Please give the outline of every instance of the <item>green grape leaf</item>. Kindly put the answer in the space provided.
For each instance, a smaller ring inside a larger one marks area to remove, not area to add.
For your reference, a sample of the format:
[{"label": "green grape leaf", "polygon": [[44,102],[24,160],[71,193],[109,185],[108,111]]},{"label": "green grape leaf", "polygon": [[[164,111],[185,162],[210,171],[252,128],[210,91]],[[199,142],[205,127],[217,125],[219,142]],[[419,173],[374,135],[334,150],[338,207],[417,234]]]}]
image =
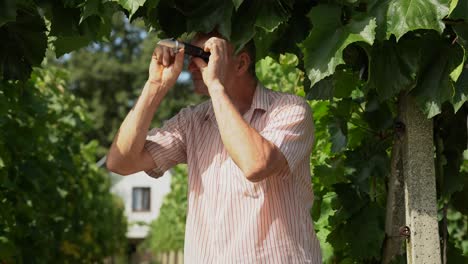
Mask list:
[{"label": "green grape leaf", "polygon": [[335,73],[331,76],[325,78],[314,85],[307,94],[307,100],[330,100],[334,98],[345,98],[351,95],[352,90],[356,88],[360,84],[359,76],[357,73],[348,68],[344,68],[340,69],[337,69]]},{"label": "green grape leaf", "polygon": [[332,77],[329,76],[324,79],[323,79],[318,82],[312,87],[310,89],[307,93],[307,100],[331,100],[333,99],[334,89]]},{"label": "green grape leaf", "polygon": [[462,19],[466,21],[464,22],[468,22],[468,1],[464,0],[453,0],[452,3],[449,17],[453,19]]},{"label": "green grape leaf", "polygon": [[203,32],[207,33],[211,31],[217,27],[218,32],[229,39],[231,35],[231,19],[233,8],[233,3],[229,0],[225,0],[224,2],[220,2],[216,4],[212,10],[208,12],[205,10],[204,16],[192,16],[187,19],[187,32]]},{"label": "green grape leaf", "polygon": [[463,190],[459,192],[455,192],[452,196],[453,205],[455,209],[461,212],[466,215],[467,213],[468,215],[468,207],[466,206],[466,202],[468,199],[468,176],[466,172],[462,172],[459,176],[463,179]]},{"label": "green grape leaf", "polygon": [[93,40],[88,37],[84,36],[70,36],[72,37],[67,36],[61,37],[63,36],[60,36],[56,38],[57,39],[53,42],[54,44],[56,56],[57,58],[62,56],[63,55],[72,51],[77,50],[88,45],[88,44]]},{"label": "green grape leaf", "polygon": [[[405,54],[405,56],[401,56],[400,51],[394,39],[390,39],[381,43],[377,43],[373,45],[370,56],[369,71],[369,78],[367,88],[376,90],[381,101],[386,100],[397,94],[399,91],[409,89],[415,84],[416,78],[415,74],[412,69],[411,65],[409,65],[410,61],[406,56],[417,56],[419,53],[413,53]],[[405,45],[400,43],[400,46]]]},{"label": "green grape leaf", "polygon": [[236,10],[239,9],[240,6],[243,2],[243,0],[232,0],[232,4],[233,3]]},{"label": "green grape leaf", "polygon": [[139,8],[145,4],[146,0],[112,0],[120,4],[123,8],[129,12],[129,17],[131,18],[136,12]]},{"label": "green grape leaf", "polygon": [[454,95],[452,103],[454,107],[455,112],[459,112],[458,111],[468,99],[468,68],[466,65],[460,76],[455,84],[455,95]]},{"label": "green grape leaf", "polygon": [[334,90],[334,97],[337,98],[345,98],[350,96],[352,91],[357,87],[358,87],[360,83],[359,74],[351,69],[345,68],[341,69],[338,69],[333,76]]},{"label": "green grape leaf", "polygon": [[376,131],[386,130],[393,126],[393,117],[390,108],[386,102],[381,102],[381,98],[379,98],[371,93],[368,97],[368,99],[363,117],[367,122],[370,128]]},{"label": "green grape leaf", "polygon": [[[159,3],[158,7],[149,11],[152,16],[157,18],[157,20],[159,23],[160,27],[165,34],[166,37],[177,37],[181,35],[186,32],[186,16],[177,9],[167,3],[164,1]],[[150,20],[152,21],[155,19],[153,18]],[[157,23],[152,22],[153,25]]]},{"label": "green grape leaf", "polygon": [[269,32],[263,29],[258,29],[254,38],[256,49],[256,58],[258,60],[268,55],[275,58],[280,54],[289,53],[295,54],[298,58],[302,58],[303,56],[301,51],[297,44],[303,41],[309,33],[311,27],[308,19],[306,15],[310,9],[313,2],[296,2],[293,12],[287,21],[279,25],[273,32]]},{"label": "green grape leaf", "polygon": [[460,138],[467,138],[467,117],[467,112],[465,108],[457,113],[447,104],[443,107],[441,114],[435,120],[437,130],[436,137],[436,141],[438,152],[437,167],[438,192],[441,197],[449,199],[454,192],[462,191],[464,183],[464,178],[466,178],[466,172],[460,171],[460,169],[464,161],[463,154],[466,148],[466,144],[460,144]]},{"label": "green grape leaf", "polygon": [[341,10],[338,6],[320,5],[311,9],[309,16],[314,26],[311,31],[310,35],[300,44],[304,55],[305,68],[312,86],[324,78],[333,74],[337,66],[344,63],[343,56],[343,51],[349,44],[362,41],[372,45],[374,40],[376,24],[375,18],[366,18],[358,20],[351,20],[347,25],[341,25],[340,18],[341,14]]},{"label": "green grape leaf", "polygon": [[79,23],[80,23],[90,16],[97,15],[95,16],[100,16],[101,14],[99,8],[100,10],[101,1],[99,0],[87,0],[84,5],[82,9],[82,12],[81,17]]},{"label": "green grape leaf", "polygon": [[[347,220],[346,224],[340,224],[331,232],[326,240],[339,249],[344,251],[351,257],[358,260],[361,260],[372,257],[377,258],[380,256],[381,246],[385,236],[382,212],[381,208],[373,202],[365,206],[352,217]],[[349,263],[354,263],[351,259]]]},{"label": "green grape leaf", "polygon": [[256,19],[255,25],[262,28],[268,32],[273,32],[281,23],[285,22],[289,18],[292,7],[294,0],[273,0],[268,3],[263,2],[265,1],[258,1],[259,7]]},{"label": "green grape leaf", "polygon": [[430,118],[440,113],[442,103],[451,100],[455,92],[452,72],[458,68],[463,61],[464,53],[463,48],[457,44],[452,45],[452,44],[443,40],[439,40],[439,42],[432,42],[430,49],[436,48],[435,53],[425,52],[424,56],[427,57],[427,62],[422,65],[420,76],[417,85],[412,91],[412,93],[422,108],[425,114]]},{"label": "green grape leaf", "polygon": [[389,3],[387,15],[387,37],[394,33],[398,41],[405,33],[419,29],[432,29],[441,33],[445,27],[441,19],[448,15],[449,11],[449,6],[450,0],[434,0],[430,1],[424,0],[394,0]]},{"label": "green grape leaf", "polygon": [[249,1],[242,4],[238,10],[233,14],[232,21],[232,34],[230,39],[232,43],[235,47],[237,52],[248,42],[255,36],[255,20],[256,12],[254,8],[251,8],[256,1]]},{"label": "green grape leaf", "polygon": [[[111,3],[107,3],[103,5],[98,5],[97,10],[89,10],[80,20],[76,9],[70,10],[56,9],[54,13],[54,19],[55,23],[69,23],[69,25],[73,30],[67,27],[59,26],[53,27],[51,34],[56,36],[54,40],[52,41],[55,47],[56,56],[59,57],[66,53],[76,50],[86,46],[94,40],[106,40],[112,29],[111,21],[112,15],[115,10],[115,5]],[[60,12],[70,15],[70,17],[60,14]]]},{"label": "green grape leaf", "polygon": [[79,35],[79,29],[81,10],[78,8],[65,8],[59,5],[53,5],[52,10],[51,26],[50,35],[55,36],[70,36]]},{"label": "green grape leaf", "polygon": [[324,186],[326,188],[330,188],[335,184],[345,182],[346,180],[344,172],[344,168],[342,162],[342,160],[338,160],[334,162],[333,161],[331,166],[323,165],[321,165],[314,167],[314,177],[318,177],[320,180],[320,184]]},{"label": "green grape leaf", "polygon": [[287,21],[292,10],[292,0],[274,0],[267,2],[259,0],[254,1],[244,2],[236,12],[234,13],[232,23],[233,26],[231,40],[236,48],[236,51],[240,50],[243,46],[255,36],[257,26],[267,32],[273,32],[277,29],[279,25]]},{"label": "green grape leaf", "polygon": [[6,22],[13,21],[16,19],[16,1],[14,0],[5,0],[0,2],[0,27],[4,25]]},{"label": "green grape leaf", "polygon": [[347,126],[345,121],[339,118],[335,118],[335,122],[331,122],[328,126],[329,133],[330,135],[330,139],[332,143],[332,149],[331,147],[332,152],[336,153],[339,152],[345,148],[347,144]]},{"label": "green grape leaf", "polygon": [[452,0],[450,3],[449,10],[449,14],[452,14],[453,10],[457,7],[459,0]]},{"label": "green grape leaf", "polygon": [[[150,10],[157,7],[160,1],[161,0],[148,0],[145,2],[145,6],[146,6],[148,10]],[[148,15],[147,16],[148,18]]]},{"label": "green grape leaf", "polygon": [[387,15],[389,3],[393,0],[370,0],[368,4],[368,14],[376,18],[376,25],[377,23],[376,32],[376,39],[380,40],[381,41],[387,38]]},{"label": "green grape leaf", "polygon": [[16,21],[7,23],[0,28],[0,35],[4,37],[0,43],[0,71],[5,79],[10,79],[23,80],[28,79],[33,66],[38,66],[43,60],[47,46],[46,27],[44,21],[37,11],[37,9],[23,9],[19,9]]},{"label": "green grape leaf", "polygon": [[457,41],[460,45],[464,47],[465,50],[468,54],[468,26],[466,25],[454,25],[453,28],[457,35]]}]

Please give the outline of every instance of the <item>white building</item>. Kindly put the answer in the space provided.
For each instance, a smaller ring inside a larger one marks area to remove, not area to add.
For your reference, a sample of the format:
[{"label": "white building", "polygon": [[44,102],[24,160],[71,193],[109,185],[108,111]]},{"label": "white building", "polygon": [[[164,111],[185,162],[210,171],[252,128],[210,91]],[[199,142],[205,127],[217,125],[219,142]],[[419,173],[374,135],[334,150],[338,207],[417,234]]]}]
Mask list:
[{"label": "white building", "polygon": [[148,235],[149,227],[148,225],[159,216],[159,210],[162,204],[164,198],[170,191],[171,176],[169,171],[163,176],[157,179],[153,178],[143,172],[139,172],[134,174],[126,176],[122,176],[111,172],[111,176],[112,183],[111,192],[121,197],[125,205],[125,213],[128,223],[127,238],[136,242],[143,239]]},{"label": "white building", "polygon": [[[142,242],[148,235],[150,227],[149,224],[159,216],[159,212],[165,196],[170,192],[171,176],[170,170],[161,177],[157,179],[150,177],[144,172],[140,172],[126,176],[122,176],[118,174],[109,171],[109,175],[111,182],[111,192],[121,198],[125,207],[125,214],[127,218],[128,227],[126,236],[128,240],[128,247],[127,251],[128,263],[148,263],[152,256],[141,255],[137,250],[138,244]],[[106,158],[105,156],[97,164],[99,167],[104,166]],[[183,259],[183,255],[179,258]],[[181,259],[178,263],[182,263]],[[162,262],[167,263],[167,260]]]}]

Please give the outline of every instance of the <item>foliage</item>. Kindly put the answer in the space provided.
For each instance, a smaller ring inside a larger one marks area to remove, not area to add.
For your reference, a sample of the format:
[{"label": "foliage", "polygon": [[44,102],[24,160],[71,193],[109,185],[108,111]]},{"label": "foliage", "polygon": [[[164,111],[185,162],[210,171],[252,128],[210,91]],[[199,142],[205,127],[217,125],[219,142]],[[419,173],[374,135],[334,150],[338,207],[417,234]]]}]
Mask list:
[{"label": "foliage", "polygon": [[82,131],[89,129],[91,121],[87,115],[84,103],[68,93],[65,89],[66,72],[53,68],[46,70],[35,69],[27,82],[2,81],[0,85],[0,170],[0,261],[8,263],[47,263],[94,262],[123,250],[126,227],[126,223],[123,213],[123,204],[109,193],[109,181],[105,173],[94,164],[94,157],[97,145],[95,141],[85,143]]},{"label": "foliage", "polygon": [[171,170],[171,192],[165,197],[159,213],[159,217],[151,223],[149,235],[142,245],[140,250],[148,249],[155,253],[183,250],[184,246],[185,227],[187,208],[187,169],[185,165],[178,165]]},{"label": "foliage", "polygon": [[[295,92],[311,100],[316,126],[316,143],[311,162],[314,166],[313,188],[317,198],[312,213],[319,229],[318,234],[324,244],[330,261],[340,263],[375,263],[380,261],[383,236],[383,216],[386,194],[386,177],[389,172],[389,155],[395,135],[394,122],[397,118],[398,95],[404,92],[414,96],[428,118],[434,118],[438,195],[441,214],[441,234],[448,230],[449,262],[464,250],[466,236],[458,236],[457,227],[466,217],[466,211],[459,204],[467,193],[466,172],[459,169],[466,160],[461,154],[466,147],[466,120],[468,93],[466,60],[468,44],[468,8],[465,0],[273,0],[266,2],[258,0],[244,1],[147,0],[101,1],[97,0],[77,1],[60,0],[51,4],[47,1],[5,1],[0,16],[0,34],[3,40],[0,47],[0,68],[4,79],[28,79],[32,66],[39,64],[44,54],[47,41],[52,42],[58,55],[86,45],[92,40],[100,41],[109,38],[112,13],[123,10],[131,20],[140,18],[157,32],[159,37],[176,37],[188,32],[199,31],[208,32],[215,28],[239,48],[252,39],[256,43],[258,60],[270,55],[270,59],[259,64],[262,81],[268,84],[281,81],[279,88]],[[295,54],[296,58],[279,56],[287,53]],[[296,88],[302,82],[303,90]]]},{"label": "foliage", "polygon": [[[342,86],[352,85],[354,90],[349,93],[338,92],[340,98],[324,101],[310,100],[315,126],[315,145],[311,158],[311,163],[314,167],[313,185],[315,197],[314,206],[311,213],[315,221],[315,226],[321,245],[325,263],[338,263],[357,262],[376,263],[380,261],[382,244],[385,236],[384,229],[384,218],[386,202],[386,177],[390,169],[389,155],[394,135],[393,124],[396,113],[393,105],[388,102],[379,103],[377,95],[370,93],[366,95],[362,92],[365,83],[354,77],[351,70],[340,69],[340,74],[347,76],[342,81],[338,80],[328,86],[337,91],[342,90]],[[443,177],[439,175],[437,180],[439,202],[442,210],[443,205],[450,204],[446,224],[441,213],[440,227],[449,228],[448,255],[449,263],[461,258],[462,254],[466,255],[467,241],[465,227],[466,212],[462,215],[464,202],[463,195],[467,193],[465,181],[468,177],[462,172],[457,171],[463,162],[468,163],[460,154],[467,146],[459,143],[459,139],[466,138],[466,121],[467,109],[460,110],[455,116],[449,105],[445,105],[443,114],[436,119],[435,124],[439,129],[437,133],[445,140],[451,142],[440,142],[445,148],[440,155],[444,161],[442,168],[447,176]],[[275,90],[303,94],[303,87],[298,85],[305,74],[294,67],[299,63],[293,54],[280,55],[278,62],[269,57],[257,63],[257,75],[262,83]],[[449,199],[453,195],[458,199]]]}]

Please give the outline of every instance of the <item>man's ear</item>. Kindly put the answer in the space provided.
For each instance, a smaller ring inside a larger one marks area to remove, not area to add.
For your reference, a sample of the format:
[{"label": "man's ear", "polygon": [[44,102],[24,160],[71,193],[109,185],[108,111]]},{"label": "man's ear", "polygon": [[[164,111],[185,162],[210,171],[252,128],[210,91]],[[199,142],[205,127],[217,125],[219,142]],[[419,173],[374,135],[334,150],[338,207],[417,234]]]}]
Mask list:
[{"label": "man's ear", "polygon": [[238,57],[238,61],[236,70],[238,75],[242,75],[248,72],[250,65],[251,61],[250,57],[247,52],[243,51],[236,57]]}]

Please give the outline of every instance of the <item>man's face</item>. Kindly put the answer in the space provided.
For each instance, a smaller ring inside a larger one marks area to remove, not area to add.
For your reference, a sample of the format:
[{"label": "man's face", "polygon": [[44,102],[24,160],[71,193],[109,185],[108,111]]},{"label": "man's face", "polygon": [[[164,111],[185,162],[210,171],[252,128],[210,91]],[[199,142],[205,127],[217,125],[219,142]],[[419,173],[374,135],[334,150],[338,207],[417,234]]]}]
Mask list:
[{"label": "man's face", "polygon": [[[205,95],[209,95],[207,87],[204,82],[200,70],[197,65],[193,62],[193,58],[191,58],[189,64],[188,69],[191,74],[193,83],[195,89],[195,93]],[[204,47],[204,43],[210,38],[208,37],[195,37],[191,42],[192,45],[203,48]]]},{"label": "man's face", "polygon": [[[194,84],[195,92],[196,93],[204,95],[209,95],[208,89],[203,80],[203,78],[199,68],[193,61],[192,57],[189,64],[188,69],[191,74],[193,83]],[[191,44],[198,47],[203,48],[206,41],[213,36],[207,35],[197,35],[191,42]],[[233,56],[231,61],[227,62],[231,65],[227,66],[230,71],[235,69],[235,65],[237,61],[235,56]],[[228,43],[228,52],[233,52],[233,47]],[[230,80],[225,80],[228,81]]]}]

